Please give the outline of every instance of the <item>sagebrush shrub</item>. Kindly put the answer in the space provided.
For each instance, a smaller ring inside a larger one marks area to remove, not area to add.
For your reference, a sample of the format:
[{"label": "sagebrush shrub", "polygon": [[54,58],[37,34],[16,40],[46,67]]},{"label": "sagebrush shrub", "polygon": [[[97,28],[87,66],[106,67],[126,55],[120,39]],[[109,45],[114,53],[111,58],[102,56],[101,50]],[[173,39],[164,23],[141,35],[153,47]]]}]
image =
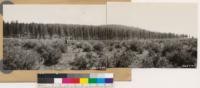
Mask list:
[{"label": "sagebrush shrub", "polygon": [[[192,49],[190,45],[190,43],[188,43],[189,41],[186,42],[186,40],[181,40],[179,41],[167,43],[163,44],[165,45],[162,52],[162,56],[165,57],[166,57],[166,58],[169,62],[170,63],[174,66],[172,67],[183,67],[185,65],[191,65],[192,67],[196,67],[196,57],[197,59],[196,49],[194,49],[194,51],[190,49]],[[196,46],[191,46],[194,47]]]},{"label": "sagebrush shrub", "polygon": [[33,41],[27,41],[27,43],[26,41],[24,45],[22,45],[23,48],[28,49],[33,49],[39,45],[35,42]]},{"label": "sagebrush shrub", "polygon": [[121,45],[119,44],[115,44],[115,48],[118,49],[122,48],[121,47]]},{"label": "sagebrush shrub", "polygon": [[144,48],[150,51],[152,51],[156,53],[160,53],[161,51],[161,45],[159,43],[155,42],[151,42],[153,41],[149,42],[146,42],[146,44],[144,44]]},{"label": "sagebrush shrub", "polygon": [[92,46],[89,42],[82,42],[78,44],[77,43],[77,48],[82,48],[83,50],[83,52],[88,52],[92,51],[93,47]]},{"label": "sagebrush shrub", "polygon": [[71,65],[73,70],[79,70],[77,69],[82,70],[88,69],[87,66],[87,62],[84,56],[80,56],[78,57],[76,56],[73,62],[70,62],[70,66]]},{"label": "sagebrush shrub", "polygon": [[169,60],[164,57],[160,57],[158,61],[157,62],[156,66],[159,68],[172,68],[174,66],[168,61]]},{"label": "sagebrush shrub", "polygon": [[153,60],[149,58],[145,58],[144,60],[143,58],[142,64],[142,68],[150,68],[154,67]]},{"label": "sagebrush shrub", "polygon": [[60,49],[55,49],[49,45],[46,45],[42,44],[41,46],[37,47],[36,51],[41,55],[44,60],[44,65],[49,66],[54,65],[58,63],[62,55],[62,53]]},{"label": "sagebrush shrub", "polygon": [[11,49],[4,50],[4,60],[3,58],[4,69],[9,70],[30,70],[39,69],[40,64],[43,62],[42,59],[38,53],[32,50],[23,50],[22,48],[16,47],[14,47]]},{"label": "sagebrush shrub", "polygon": [[85,55],[76,55],[73,61],[71,63],[70,61],[70,65],[72,66],[72,69],[79,70],[86,70],[90,69],[94,67],[96,67],[97,59],[95,53],[90,52]]},{"label": "sagebrush shrub", "polygon": [[183,67],[183,65],[195,65],[196,59],[192,58],[191,59],[191,54],[186,52],[183,50],[179,51],[177,51],[169,52],[167,53],[166,58],[172,63],[174,67]]},{"label": "sagebrush shrub", "polygon": [[64,41],[56,41],[52,43],[52,47],[55,49],[59,49],[62,53],[66,53],[67,49],[67,46],[66,46]]},{"label": "sagebrush shrub", "polygon": [[107,56],[105,52],[95,52],[97,65],[96,64],[96,69],[100,69],[98,70],[102,69],[106,69],[104,68],[109,67],[110,64],[112,64],[111,59],[109,62],[108,58],[108,54]]},{"label": "sagebrush shrub", "polygon": [[159,68],[166,67],[170,67],[171,65],[167,59],[160,56],[160,53],[156,53],[155,51],[151,50],[148,51],[148,56],[145,57],[142,61],[142,67],[145,68]]},{"label": "sagebrush shrub", "polygon": [[180,51],[182,49],[182,45],[178,42],[172,42],[168,41],[170,42],[166,42],[165,41],[164,46],[162,50],[162,56],[167,56],[165,55],[169,52],[177,51],[175,50]]},{"label": "sagebrush shrub", "polygon": [[3,39],[3,48],[5,48],[9,47],[7,48],[12,47],[21,46],[22,44],[22,42],[20,40],[16,39]]},{"label": "sagebrush shrub", "polygon": [[103,42],[97,42],[96,45],[95,43],[93,47],[95,51],[103,51],[103,50],[105,46]]},{"label": "sagebrush shrub", "polygon": [[197,51],[197,47],[195,48],[189,48],[191,49],[187,51],[190,52],[193,58],[197,58],[197,53],[198,55]]},{"label": "sagebrush shrub", "polygon": [[122,52],[121,54],[119,53],[115,53],[113,57],[112,56],[113,61],[112,59],[113,63],[113,66],[116,67],[129,67],[132,63],[134,60],[135,59],[137,58],[135,53],[130,51],[125,51],[127,52]]},{"label": "sagebrush shrub", "polygon": [[136,52],[141,53],[143,52],[143,47],[140,41],[134,40],[132,41],[131,41],[126,44],[129,44],[125,46],[129,46],[126,48]]},{"label": "sagebrush shrub", "polygon": [[49,57],[48,55],[49,58],[45,60],[44,64],[48,66],[54,65],[60,62],[58,61],[61,59],[62,53],[59,49],[57,49],[49,51]]},{"label": "sagebrush shrub", "polygon": [[77,42],[76,44],[75,42],[76,48],[82,48],[83,46],[83,42]]}]

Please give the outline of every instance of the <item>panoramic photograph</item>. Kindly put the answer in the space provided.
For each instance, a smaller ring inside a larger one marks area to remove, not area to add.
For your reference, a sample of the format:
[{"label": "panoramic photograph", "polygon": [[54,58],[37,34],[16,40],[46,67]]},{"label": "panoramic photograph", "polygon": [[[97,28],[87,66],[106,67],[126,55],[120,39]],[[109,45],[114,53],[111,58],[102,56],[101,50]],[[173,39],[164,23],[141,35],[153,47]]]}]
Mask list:
[{"label": "panoramic photograph", "polygon": [[99,70],[103,70],[107,68],[197,68],[197,5],[193,4],[173,4],[155,3],[119,4],[108,3],[107,5],[4,5],[3,12],[3,64],[5,70],[37,70],[60,69],[83,70],[88,70],[92,69]]}]

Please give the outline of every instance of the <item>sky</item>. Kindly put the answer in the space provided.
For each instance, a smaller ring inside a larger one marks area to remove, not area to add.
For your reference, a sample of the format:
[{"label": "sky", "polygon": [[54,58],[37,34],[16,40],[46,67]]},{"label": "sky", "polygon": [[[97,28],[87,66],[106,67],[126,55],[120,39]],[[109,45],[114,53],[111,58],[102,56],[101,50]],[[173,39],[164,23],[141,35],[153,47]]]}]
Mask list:
[{"label": "sky", "polygon": [[197,17],[198,13],[197,8],[197,4],[187,3],[108,3],[107,8],[106,5],[4,5],[3,8],[3,17],[4,21],[14,21],[30,23],[30,22],[43,23],[51,23],[74,24],[97,25],[107,24],[105,23],[112,24],[117,24],[137,27],[152,31],[161,32],[170,32],[178,34],[188,34],[194,37],[197,37]]},{"label": "sky", "polygon": [[108,8],[107,24],[118,24],[131,26],[138,27],[148,30],[160,32],[170,32],[180,34],[188,34],[194,37],[197,37],[197,33],[198,27],[197,29],[198,21],[198,15],[197,4],[189,3],[109,3],[107,8]]},{"label": "sky", "polygon": [[79,24],[92,25],[96,25],[105,24],[106,22],[106,5],[4,5],[3,8],[3,17],[4,21],[10,22],[11,21],[25,22],[30,23],[30,22],[43,23],[53,23],[72,24]]}]

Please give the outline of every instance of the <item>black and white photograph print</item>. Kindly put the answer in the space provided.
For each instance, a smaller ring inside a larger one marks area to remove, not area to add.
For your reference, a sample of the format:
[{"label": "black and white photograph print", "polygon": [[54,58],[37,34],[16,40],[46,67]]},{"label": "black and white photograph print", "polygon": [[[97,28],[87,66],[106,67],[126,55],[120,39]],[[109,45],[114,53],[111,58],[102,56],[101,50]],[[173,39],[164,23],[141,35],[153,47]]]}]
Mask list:
[{"label": "black and white photograph print", "polygon": [[115,29],[121,30],[123,35],[117,35],[122,41],[114,43],[114,49],[117,53],[113,54],[117,63],[112,66],[115,67],[120,67],[143,68],[197,68],[197,49],[198,19],[198,5],[194,3],[108,3],[107,8],[108,8],[107,17],[107,21],[108,25],[111,24],[116,27]]},{"label": "black and white photograph print", "polygon": [[82,70],[91,70],[89,69],[102,70],[108,68],[197,68],[197,4],[177,3],[120,3],[122,4],[114,3],[109,3],[107,5],[4,5],[3,12],[3,55],[3,59],[4,69],[9,70],[38,70],[59,69]]},{"label": "black and white photograph print", "polygon": [[106,25],[106,5],[97,4],[99,5],[4,5],[3,10],[3,46],[3,58],[4,70],[49,70],[58,69],[65,70],[70,69],[74,70],[105,69],[106,65],[105,56],[103,52],[104,44],[101,40],[103,39],[103,32],[104,27],[99,25]]}]

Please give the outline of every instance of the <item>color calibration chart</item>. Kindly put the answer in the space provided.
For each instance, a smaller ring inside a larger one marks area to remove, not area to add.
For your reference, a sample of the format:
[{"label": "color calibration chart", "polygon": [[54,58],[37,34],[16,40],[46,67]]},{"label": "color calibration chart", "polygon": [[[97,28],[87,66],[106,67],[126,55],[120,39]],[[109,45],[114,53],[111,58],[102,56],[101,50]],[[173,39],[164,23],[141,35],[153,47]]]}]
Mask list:
[{"label": "color calibration chart", "polygon": [[37,76],[38,82],[38,88],[113,88],[113,73],[92,73],[88,74],[38,74],[38,78]]}]

